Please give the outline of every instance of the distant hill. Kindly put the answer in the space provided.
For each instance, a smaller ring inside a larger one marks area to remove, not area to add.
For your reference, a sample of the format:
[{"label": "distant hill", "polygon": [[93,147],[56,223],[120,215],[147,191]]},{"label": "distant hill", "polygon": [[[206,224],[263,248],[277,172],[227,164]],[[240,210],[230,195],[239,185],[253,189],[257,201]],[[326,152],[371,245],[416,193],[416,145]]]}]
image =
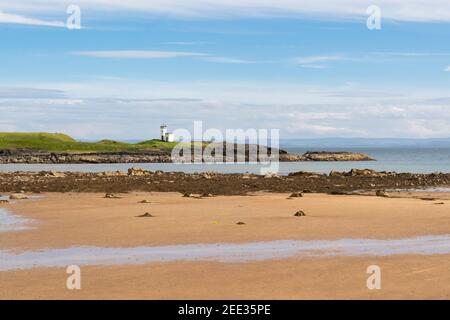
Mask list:
[{"label": "distant hill", "polygon": [[25,149],[56,152],[101,152],[155,150],[171,150],[177,143],[164,142],[156,139],[143,141],[138,143],[128,143],[105,139],[97,142],[80,142],[67,135],[60,133],[48,133],[40,132],[38,133],[0,133],[0,149],[7,149],[11,150],[20,149]]}]

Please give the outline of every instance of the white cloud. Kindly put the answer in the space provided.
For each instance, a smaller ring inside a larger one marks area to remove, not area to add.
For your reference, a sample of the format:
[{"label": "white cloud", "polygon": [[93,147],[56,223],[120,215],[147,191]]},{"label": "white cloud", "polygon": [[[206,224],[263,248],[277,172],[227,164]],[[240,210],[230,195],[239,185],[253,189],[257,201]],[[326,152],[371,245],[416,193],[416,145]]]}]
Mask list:
[{"label": "white cloud", "polygon": [[342,60],[346,59],[344,57],[336,55],[332,55],[330,56],[312,56],[295,58],[294,61],[295,63],[302,64],[308,64],[320,62],[335,61]]},{"label": "white cloud", "polygon": [[192,52],[168,51],[135,50],[118,50],[116,51],[85,51],[73,52],[70,54],[81,56],[100,58],[107,58],[130,59],[158,59],[167,58],[190,57],[195,57],[204,56],[207,54]]},{"label": "white cloud", "polygon": [[[366,10],[368,6],[374,4],[372,0],[362,0],[358,1],[352,0],[322,0],[318,1],[304,0],[192,0],[188,1],[182,0],[91,0],[77,0],[77,4],[84,10],[106,11],[119,13],[130,12],[147,13],[157,15],[184,17],[199,17],[204,18],[239,16],[265,17],[282,16],[318,16],[328,18],[367,18]],[[377,0],[376,5],[382,9],[382,18],[403,21],[426,21],[431,22],[450,21],[450,7],[447,0]],[[10,1],[0,4],[0,10],[15,10],[22,12],[54,13],[63,11],[73,0],[23,0],[19,1]]]},{"label": "white cloud", "polygon": [[45,98],[43,99],[56,98],[61,98],[65,97],[64,91],[60,90],[36,88],[18,87],[4,87],[0,86],[0,99],[40,99]]},{"label": "white cloud", "polygon": [[255,62],[247,60],[233,58],[221,57],[204,57],[206,58],[202,58],[202,60],[212,62],[228,64],[250,64]]},{"label": "white cloud", "polygon": [[447,66],[444,70],[444,71],[449,72],[450,72],[450,66]]},{"label": "white cloud", "polygon": [[342,61],[365,62],[390,61],[395,60],[402,60],[406,58],[413,59],[418,59],[438,57],[450,57],[450,53],[437,52],[433,53],[429,52],[367,52],[369,53],[353,54],[335,54],[331,53],[319,55],[297,57],[290,60],[293,63],[305,68],[327,68],[326,62],[327,63]]},{"label": "white cloud", "polygon": [[48,21],[37,19],[15,14],[11,14],[0,11],[0,23],[9,24],[13,24],[32,25],[36,26],[59,27],[64,27],[66,26],[64,22],[58,21]]},{"label": "white cloud", "polygon": [[118,50],[116,51],[84,51],[72,52],[69,54],[80,56],[99,58],[131,59],[164,59],[186,57],[198,58],[204,61],[216,63],[233,64],[250,64],[255,62],[247,60],[241,59],[217,56],[213,56],[205,53],[193,52],[169,51],[136,50]]},{"label": "white cloud", "polygon": [[308,68],[322,69],[328,67],[325,65],[323,65],[323,63],[335,61],[350,60],[349,58],[339,55],[317,55],[315,56],[298,57],[293,59],[292,58],[292,62],[301,66],[301,67]]},{"label": "white cloud", "polygon": [[[90,83],[80,84],[40,84],[38,89],[14,90],[4,90],[6,98],[0,98],[0,126],[3,130],[34,131],[66,132],[78,138],[94,139],[107,137],[117,139],[151,138],[157,135],[160,122],[167,121],[172,128],[191,128],[193,120],[203,120],[206,128],[213,127],[222,130],[229,128],[281,128],[282,137],[325,137],[330,136],[353,137],[450,137],[450,102],[446,96],[446,91],[438,92],[387,92],[380,90],[369,90],[357,87],[316,87],[287,83],[212,82],[181,82],[177,83],[131,82],[124,88],[123,83],[104,80],[103,84],[98,80]],[[40,99],[29,98],[39,93]]]}]

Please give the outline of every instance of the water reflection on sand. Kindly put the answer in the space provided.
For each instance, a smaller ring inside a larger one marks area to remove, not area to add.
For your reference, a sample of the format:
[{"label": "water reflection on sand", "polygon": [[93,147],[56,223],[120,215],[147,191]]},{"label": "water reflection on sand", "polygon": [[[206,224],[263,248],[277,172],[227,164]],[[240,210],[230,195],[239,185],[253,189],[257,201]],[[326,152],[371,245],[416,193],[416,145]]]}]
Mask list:
[{"label": "water reflection on sand", "polygon": [[0,209],[0,233],[3,232],[15,231],[29,229],[29,228],[28,224],[32,221],[31,220],[17,215],[11,214],[7,209],[1,208]]},{"label": "water reflection on sand", "polygon": [[16,253],[12,251],[0,250],[0,271],[41,267],[65,267],[73,264],[80,265],[107,265],[138,264],[159,262],[190,261],[246,262],[295,257],[299,258],[312,257],[341,256],[382,256],[410,254],[422,255],[443,254],[450,254],[450,235],[441,235],[389,240],[358,239],[318,240],[309,241],[299,240],[282,240],[233,244],[227,243],[178,245],[147,247],[119,248],[84,247],[75,247],[59,249],[49,249]]}]

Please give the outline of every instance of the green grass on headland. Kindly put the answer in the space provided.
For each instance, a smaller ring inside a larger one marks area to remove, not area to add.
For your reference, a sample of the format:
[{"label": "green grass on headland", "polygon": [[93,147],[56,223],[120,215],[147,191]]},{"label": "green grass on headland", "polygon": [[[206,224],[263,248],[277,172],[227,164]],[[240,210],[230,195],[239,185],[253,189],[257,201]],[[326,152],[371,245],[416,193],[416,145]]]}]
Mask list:
[{"label": "green grass on headland", "polygon": [[29,149],[42,151],[61,152],[109,152],[155,150],[171,150],[178,142],[165,142],[157,139],[144,141],[134,144],[127,143],[110,140],[103,140],[96,142],[79,142],[67,135],[59,133],[0,133],[0,149]]}]

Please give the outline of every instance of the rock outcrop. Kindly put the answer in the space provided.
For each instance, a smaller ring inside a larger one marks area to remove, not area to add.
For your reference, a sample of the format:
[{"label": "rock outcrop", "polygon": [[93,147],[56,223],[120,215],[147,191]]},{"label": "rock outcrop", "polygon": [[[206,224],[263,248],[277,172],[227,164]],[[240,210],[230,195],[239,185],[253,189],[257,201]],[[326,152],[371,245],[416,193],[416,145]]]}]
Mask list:
[{"label": "rock outcrop", "polygon": [[171,161],[170,152],[162,151],[134,152],[118,152],[80,153],[54,153],[30,150],[0,150],[0,163],[15,163],[19,164],[23,163],[30,164],[80,164],[117,163],[170,163]]},{"label": "rock outcrop", "polygon": [[323,151],[319,152],[307,152],[302,155],[302,161],[370,161],[375,160],[364,154],[360,153],[344,152],[332,152]]},{"label": "rock outcrop", "polygon": [[[167,150],[155,150],[132,152],[101,152],[79,153],[62,153],[38,151],[25,149],[19,150],[0,150],[0,163],[21,164],[84,164],[117,163],[172,163],[171,151]],[[261,161],[266,162],[270,160],[275,161],[267,156],[278,151],[279,161],[283,162],[304,161],[367,161],[373,159],[366,155],[361,153],[339,152],[307,152],[303,155],[295,154],[290,154],[283,150],[275,150],[268,148],[255,148],[260,152],[256,160],[249,156],[249,148],[235,148],[233,153],[233,148],[228,156],[224,150],[223,157],[217,158],[216,161],[222,162],[250,162]],[[199,162],[213,162],[214,158],[200,152],[199,154],[193,154],[188,162],[194,161]],[[180,162],[184,161],[176,160]]]},{"label": "rock outcrop", "polygon": [[328,175],[334,177],[342,176],[359,177],[357,176],[374,177],[379,177],[394,176],[397,174],[396,172],[376,171],[372,169],[351,169],[351,170],[347,172],[331,171]]},{"label": "rock outcrop", "polygon": [[[129,175],[125,172],[121,174],[111,176],[104,173],[82,172],[63,172],[64,176],[56,178],[47,172],[0,172],[0,193],[15,193],[22,189],[25,193],[21,193],[16,197],[23,197],[30,193],[51,192],[99,192],[111,194],[106,198],[115,199],[115,195],[132,191],[159,192],[178,192],[189,198],[202,199],[206,197],[222,195],[241,195],[259,191],[278,192],[300,195],[300,190],[304,194],[315,192],[334,194],[347,194],[354,191],[371,191],[374,195],[377,190],[418,189],[438,187],[450,187],[450,173],[435,173],[427,174],[409,173],[379,172],[368,169],[355,169],[347,172],[324,174],[302,172],[268,178],[263,175],[207,173],[194,173],[151,171],[144,171],[145,174]],[[131,172],[140,172],[137,168]]]}]

